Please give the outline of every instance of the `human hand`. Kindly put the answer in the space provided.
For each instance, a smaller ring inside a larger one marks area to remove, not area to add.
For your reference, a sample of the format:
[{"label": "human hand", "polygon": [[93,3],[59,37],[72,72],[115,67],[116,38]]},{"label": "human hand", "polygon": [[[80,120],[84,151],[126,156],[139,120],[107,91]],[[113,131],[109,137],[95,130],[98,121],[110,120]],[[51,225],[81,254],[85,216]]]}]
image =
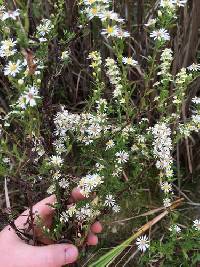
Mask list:
[{"label": "human hand", "polygon": [[[0,233],[0,266],[3,267],[60,267],[67,264],[72,263],[76,261],[78,256],[78,249],[74,245],[70,244],[53,244],[45,246],[35,246],[29,245],[23,242],[23,240],[18,237],[14,230],[10,226],[6,226]],[[54,195],[53,195],[37,203],[33,208],[33,213],[37,213],[45,223],[46,227],[50,227],[52,221],[54,210],[49,204],[53,204],[56,200]],[[99,222],[95,222],[91,227],[90,232],[87,238],[87,245],[96,245],[98,242],[98,238],[96,234],[102,232],[102,227]],[[27,217],[29,214],[29,210],[26,210],[15,220],[15,224],[18,229],[22,230],[26,230],[28,226],[27,223]],[[72,192],[71,197],[71,201],[74,202],[81,200],[83,197],[80,192],[76,187]],[[43,239],[47,242],[44,243],[50,243],[49,240]],[[35,233],[39,235],[39,230]]]}]

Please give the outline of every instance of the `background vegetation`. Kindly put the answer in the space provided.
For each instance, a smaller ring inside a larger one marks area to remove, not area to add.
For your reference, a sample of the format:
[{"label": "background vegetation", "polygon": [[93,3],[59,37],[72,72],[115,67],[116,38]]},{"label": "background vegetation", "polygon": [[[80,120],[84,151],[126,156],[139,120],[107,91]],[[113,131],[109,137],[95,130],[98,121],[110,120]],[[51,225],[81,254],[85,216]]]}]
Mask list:
[{"label": "background vegetation", "polygon": [[[77,0],[43,0],[29,0],[25,1],[17,0],[8,0],[5,4],[8,9],[14,10],[18,8],[27,14],[22,20],[23,29],[18,24],[17,34],[20,39],[20,45],[30,57],[38,52],[39,43],[30,49],[28,39],[34,41],[36,29],[42,18],[51,18],[56,25],[55,34],[50,39],[46,52],[41,51],[47,59],[46,66],[41,80],[39,92],[42,99],[42,107],[38,110],[42,115],[41,124],[43,125],[40,132],[43,144],[47,153],[52,154],[53,148],[52,133],[54,127],[53,118],[60,104],[65,105],[68,111],[75,113],[80,113],[86,108],[93,92],[95,82],[88,55],[91,51],[99,50],[104,63],[106,58],[114,56],[113,48],[100,37],[101,24],[98,20],[86,21],[80,15]],[[150,229],[149,236],[156,241],[152,243],[152,250],[141,257],[134,243],[123,251],[120,257],[116,258],[110,266],[199,266],[200,262],[199,243],[199,235],[193,232],[187,232],[180,239],[174,234],[174,238],[167,232],[171,221],[176,222],[184,229],[199,216],[200,208],[199,198],[200,188],[200,163],[199,159],[200,145],[199,133],[195,132],[189,137],[180,139],[173,148],[173,157],[177,167],[176,175],[177,179],[173,181],[173,187],[177,198],[184,198],[183,204],[175,211],[165,217]],[[151,169],[151,161],[143,161],[142,157],[138,164],[128,164],[122,176],[123,184],[118,190],[117,197],[121,206],[121,212],[111,216],[110,214],[103,217],[104,231],[99,246],[95,249],[83,252],[83,257],[77,266],[89,266],[89,259],[97,259],[106,252],[120,244],[134,232],[157,215],[157,211],[162,212],[162,199],[156,171]],[[155,48],[150,39],[148,29],[144,26],[150,19],[156,17],[159,1],[151,0],[113,0],[113,9],[126,19],[126,29],[131,33],[131,38],[127,38],[124,47],[124,53],[128,56],[134,55],[134,59],[138,61],[140,67],[128,69],[128,79],[136,88],[131,96],[134,112],[134,125],[139,124],[144,115],[148,120],[148,127],[153,127],[159,119],[171,113],[173,108],[170,104],[174,92],[172,86],[168,86],[166,111],[161,111],[164,103],[160,103],[160,111],[154,100],[156,96],[152,86],[160,79],[153,73],[149,72],[148,80],[145,75],[148,64],[148,60]],[[1,211],[0,222],[1,229],[8,223],[8,203],[5,196],[5,192],[9,191],[9,200],[14,216],[44,197],[49,186],[49,180],[43,180],[32,183],[36,176],[35,172],[36,168],[31,160],[27,162],[27,155],[31,159],[30,149],[27,142],[33,142],[24,138],[23,129],[20,124],[13,122],[9,143],[11,154],[12,176],[6,172],[5,163],[0,166],[1,185],[0,190],[0,207]],[[172,48],[174,55],[171,72],[174,77],[182,68],[190,66],[193,62],[199,62],[200,36],[200,0],[189,0],[187,6],[178,10],[178,19],[169,29],[172,38],[167,46]],[[0,72],[0,111],[3,118],[9,111],[15,90],[14,84],[3,74],[4,59],[0,58],[1,67]],[[180,111],[182,121],[186,123],[192,113],[192,98],[200,94],[200,77],[196,76],[187,88],[185,100]],[[82,165],[76,166],[79,151],[79,147],[75,148],[67,157],[67,172],[72,178],[83,174]],[[103,97],[110,100],[112,93],[104,68],[102,80],[106,83]],[[61,64],[60,55],[63,50],[70,50],[70,58],[67,64]],[[149,61],[153,61],[154,66],[160,64],[160,52],[153,57]],[[49,169],[40,169],[41,173],[47,176]],[[86,157],[82,156],[81,160],[86,163]],[[38,126],[33,123],[32,127],[36,130]],[[176,129],[176,125],[172,125],[172,132]],[[89,168],[91,159],[90,157],[87,163]],[[18,134],[21,138],[14,139]],[[166,240],[161,247],[162,240]],[[139,134],[142,134],[142,126]],[[26,148],[25,153],[21,152]]]}]

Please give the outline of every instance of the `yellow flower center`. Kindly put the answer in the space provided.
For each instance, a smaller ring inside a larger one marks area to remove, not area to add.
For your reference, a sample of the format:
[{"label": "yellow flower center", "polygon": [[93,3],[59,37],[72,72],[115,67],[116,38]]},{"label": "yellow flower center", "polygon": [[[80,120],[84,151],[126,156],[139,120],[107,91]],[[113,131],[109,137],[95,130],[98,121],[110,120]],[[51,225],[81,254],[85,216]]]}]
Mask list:
[{"label": "yellow flower center", "polygon": [[91,12],[92,12],[93,15],[96,15],[98,10],[96,9],[98,8],[92,8]]},{"label": "yellow flower center", "polygon": [[114,30],[113,27],[109,26],[107,27],[107,31],[109,34],[113,33]]},{"label": "yellow flower center", "polygon": [[17,69],[17,64],[13,63],[14,64],[10,65],[10,71],[16,71]]},{"label": "yellow flower center", "polygon": [[130,58],[128,58],[127,61],[128,64],[132,64],[132,59]]}]

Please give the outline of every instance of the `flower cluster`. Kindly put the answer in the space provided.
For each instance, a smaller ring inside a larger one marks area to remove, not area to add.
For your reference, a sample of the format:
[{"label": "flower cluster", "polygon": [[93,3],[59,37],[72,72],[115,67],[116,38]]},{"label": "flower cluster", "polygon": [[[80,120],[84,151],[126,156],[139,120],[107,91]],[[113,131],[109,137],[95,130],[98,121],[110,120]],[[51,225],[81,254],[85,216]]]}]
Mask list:
[{"label": "flower cluster", "polygon": [[196,229],[194,230],[200,231],[200,220],[197,219],[193,221],[193,227]]},{"label": "flower cluster", "polygon": [[76,132],[78,135],[78,140],[83,143],[87,145],[91,144],[95,140],[99,138],[100,138],[101,134],[106,132],[109,128],[107,124],[106,114],[99,113],[99,114],[94,115],[90,113],[74,114],[69,112],[63,108],[62,107],[62,111],[57,113],[54,120],[56,127],[55,135],[60,137],[61,143],[68,135],[68,131]]},{"label": "flower cluster", "polygon": [[34,163],[35,162],[37,163],[38,161],[45,153],[44,147],[42,143],[42,139],[37,137],[35,132],[32,132],[31,138],[33,143],[32,151],[35,155]]},{"label": "flower cluster", "polygon": [[77,204],[70,206],[67,211],[63,211],[60,215],[60,219],[61,223],[66,223],[70,220],[74,219],[80,222],[84,222],[84,223],[91,220],[95,218],[100,214],[99,210],[97,210],[91,203],[91,205],[87,203],[85,206],[79,208],[75,205]]},{"label": "flower cluster", "polygon": [[193,77],[192,73],[187,73],[187,69],[186,68],[182,68],[176,76],[175,83],[176,89],[175,94],[173,98],[173,102],[176,106],[177,110],[177,112],[181,110],[180,109],[182,103],[185,96],[185,92],[190,82],[192,81]]},{"label": "flower cluster", "polygon": [[124,23],[124,19],[120,18],[119,14],[118,14],[112,10],[109,10],[109,6],[110,0],[93,0],[89,1],[83,1],[84,7],[84,11],[83,11],[87,16],[89,20],[94,19],[92,18],[98,17],[102,22],[104,26],[105,24],[105,28],[102,29],[101,34],[106,36],[109,37],[114,37],[122,39],[130,36],[129,32],[126,31],[122,29],[122,24]]},{"label": "flower cluster", "polygon": [[80,180],[78,185],[81,190],[81,192],[84,196],[88,197],[90,193],[100,185],[103,183],[103,178],[105,177],[101,177],[99,174],[95,173],[96,174],[89,174],[84,177]]},{"label": "flower cluster", "polygon": [[186,137],[190,136],[192,132],[199,132],[200,126],[200,98],[198,97],[194,97],[192,100],[192,104],[193,102],[196,106],[196,107],[193,111],[193,113],[191,117],[190,121],[187,122],[183,124],[181,124],[180,122],[179,127],[180,134]]},{"label": "flower cluster", "polygon": [[106,63],[105,65],[107,69],[106,73],[109,78],[110,82],[114,87],[114,91],[113,94],[114,98],[121,98],[122,96],[122,91],[123,87],[121,83],[121,79],[120,70],[118,66],[117,67],[117,63],[114,59],[110,58],[108,58],[106,59]]},{"label": "flower cluster", "polygon": [[0,51],[0,57],[4,57],[8,58],[8,57],[13,55],[15,54],[17,50],[15,48],[16,43],[17,45],[17,41],[15,41],[11,38],[10,38],[6,40],[2,40],[1,42]]},{"label": "flower cluster", "polygon": [[[169,127],[164,122],[162,123],[157,124],[153,127],[152,132],[154,137],[153,146],[153,153],[157,161],[156,162],[156,167],[160,170],[160,174],[161,178],[164,176],[170,179],[173,175],[172,165],[173,161],[171,154],[172,146],[172,141],[170,137],[171,133],[171,131]],[[163,200],[166,207],[170,206],[170,200],[168,197],[169,194],[172,190],[171,184],[167,183],[169,182],[167,181],[161,183],[161,188],[164,192],[166,196],[167,197]]]},{"label": "flower cluster", "polygon": [[49,39],[47,38],[48,36],[51,32],[54,27],[54,26],[51,21],[52,20],[46,19],[42,19],[41,24],[37,26],[37,34],[40,42],[45,42]]},{"label": "flower cluster", "polygon": [[101,57],[100,52],[96,51],[94,51],[90,53],[88,57],[88,59],[92,60],[92,62],[90,66],[91,67],[94,69],[95,69],[97,68],[100,72],[102,62],[102,58]]},{"label": "flower cluster", "polygon": [[166,8],[171,8],[180,7],[184,7],[187,3],[188,0],[161,0],[160,5],[161,7]]},{"label": "flower cluster", "polygon": [[[0,7],[0,19],[3,26],[17,25],[15,32],[15,27],[6,31],[0,42],[0,56],[5,63],[2,69],[12,88],[10,100],[16,103],[10,106],[13,110],[1,118],[0,129],[1,140],[0,158],[2,162],[1,172],[12,170],[14,175],[30,173],[30,178],[37,182],[45,178],[49,187],[47,193],[55,193],[59,202],[55,204],[55,220],[50,231],[56,241],[65,236],[64,231],[69,225],[72,240],[78,243],[79,228],[83,233],[103,211],[119,212],[120,208],[117,202],[117,196],[126,191],[127,184],[134,183],[135,199],[141,190],[141,186],[145,186],[147,177],[154,178],[155,168],[159,169],[160,187],[164,195],[163,200],[164,207],[176,206],[171,204],[173,193],[172,183],[173,175],[173,161],[172,154],[173,146],[170,125],[174,126],[173,139],[176,144],[180,133],[189,136],[192,131],[200,131],[200,97],[192,98],[192,108],[197,104],[197,109],[193,111],[191,121],[179,126],[179,133],[176,127],[180,120],[180,113],[188,85],[199,74],[200,64],[195,63],[183,69],[175,76],[171,74],[171,67],[173,59],[173,52],[170,48],[170,42],[165,48],[166,42],[170,40],[170,30],[176,17],[177,8],[185,5],[188,0],[160,0],[157,19],[152,18],[144,25],[150,28],[151,45],[148,58],[139,55],[133,56],[129,54],[129,48],[124,39],[131,34],[124,29],[126,21],[115,11],[118,7],[114,6],[112,0],[80,0],[80,5],[83,9],[79,19],[87,26],[88,20],[95,19],[99,21],[96,25],[102,24],[100,37],[106,42],[96,42],[92,39],[92,47],[104,46],[100,50],[90,52],[86,61],[80,64],[81,69],[77,79],[77,87],[83,88],[81,72],[88,70],[87,59],[94,80],[89,87],[91,94],[82,106],[84,96],[80,95],[82,110],[74,106],[67,100],[71,109],[59,105],[66,102],[67,96],[63,85],[56,91],[63,75],[62,70],[70,61],[74,62],[74,42],[79,44],[80,38],[76,39],[76,33],[61,28],[66,17],[60,11],[61,17],[52,14],[48,19],[42,19],[31,39],[22,40],[18,31],[20,27],[24,28],[24,18],[19,19],[20,11],[6,11],[5,7]],[[48,74],[52,75],[48,82],[47,89],[49,93],[47,99],[47,105],[38,109],[38,104],[42,102],[39,93],[40,87],[42,93],[44,83]],[[145,235],[137,238],[136,243],[139,251],[145,252],[150,246],[149,238]],[[75,204],[71,204],[70,194],[73,187],[78,187],[85,198]],[[181,232],[182,228],[173,223],[169,229],[172,234]],[[159,98],[159,104],[151,105],[148,95]],[[200,230],[200,220],[195,220],[192,225],[195,230]],[[58,50],[55,57],[50,57],[54,43]],[[18,112],[23,117],[15,120],[8,120]],[[164,109],[172,98],[172,109]],[[42,69],[49,67],[52,58],[52,66],[42,75]],[[3,129],[11,124],[13,133]],[[22,49],[22,44],[27,41],[29,49]],[[22,164],[29,152],[30,158],[26,164]],[[134,58],[138,58],[143,63],[141,68]],[[148,128],[152,121],[157,119],[153,128]],[[169,113],[174,107],[178,107],[176,113]],[[16,138],[16,147],[11,145]],[[16,130],[22,131],[17,137]],[[90,80],[86,74],[86,84]],[[106,54],[104,45],[109,48]],[[110,51],[112,56],[105,58]],[[28,144],[21,145],[25,139]],[[142,183],[138,181],[142,175]],[[124,194],[124,199],[130,197]],[[159,108],[163,106],[161,114]],[[52,45],[48,42],[53,39]],[[159,65],[157,60],[160,55]],[[110,91],[114,92],[111,97]],[[151,141],[153,135],[153,145]]]},{"label": "flower cluster", "polygon": [[172,54],[172,50],[168,48],[166,48],[162,51],[161,58],[161,62],[160,69],[161,69],[159,73],[158,71],[158,75],[162,75],[164,78],[165,79],[169,80],[172,79],[172,75],[169,73],[171,65],[173,58]]}]

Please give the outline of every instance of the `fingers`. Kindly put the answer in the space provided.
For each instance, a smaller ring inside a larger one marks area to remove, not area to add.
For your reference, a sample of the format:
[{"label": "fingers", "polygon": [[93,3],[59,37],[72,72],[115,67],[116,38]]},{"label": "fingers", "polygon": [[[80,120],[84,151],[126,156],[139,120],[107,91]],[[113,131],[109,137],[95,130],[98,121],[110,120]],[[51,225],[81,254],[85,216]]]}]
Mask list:
[{"label": "fingers", "polygon": [[[56,199],[55,195],[53,195],[49,197],[44,199],[36,204],[33,208],[33,212],[34,214],[38,214],[42,219],[46,227],[50,227],[50,226],[52,222],[52,216],[54,212],[54,209],[50,206],[55,203]],[[97,236],[93,235],[96,234],[101,233],[102,229],[102,225],[98,222],[95,222],[91,227],[91,232],[88,237],[87,241],[88,245],[96,245],[98,241],[98,240]],[[19,216],[16,220],[15,223],[17,227],[17,228],[26,230],[29,226],[27,222],[28,217],[30,212],[31,211],[27,210]],[[84,197],[81,193],[79,188],[75,188],[72,190],[71,197],[71,202],[73,203],[84,199]],[[41,230],[36,227],[35,229],[35,233],[39,238],[40,241],[46,244],[52,244],[52,241],[44,237]]]},{"label": "fingers", "polygon": [[87,244],[91,246],[96,246],[98,243],[98,239],[97,235],[96,235],[91,232],[88,234],[87,240]]},{"label": "fingers", "polygon": [[102,232],[102,230],[103,228],[101,223],[97,221],[98,222],[96,222],[91,226],[91,230],[92,232],[97,234]]},{"label": "fingers", "polygon": [[[93,246],[97,245],[98,241],[98,237],[94,234],[97,234],[102,232],[102,227],[101,223],[97,221],[92,225],[90,229],[91,231],[88,235],[87,240],[87,244],[91,246]],[[72,191],[71,198],[71,202],[76,202],[84,199],[85,198],[81,193],[79,188],[74,188]]]},{"label": "fingers", "polygon": [[[49,197],[44,199],[36,204],[33,208],[33,214],[37,214],[40,215],[41,218],[46,221],[47,220],[45,220],[48,216],[53,215],[54,209],[49,205],[53,205],[56,200],[56,199],[55,195],[53,195]],[[27,225],[27,219],[30,214],[30,210],[29,209],[24,212],[15,220],[15,224],[17,228],[21,229],[25,229],[30,225]]]},{"label": "fingers", "polygon": [[81,193],[81,192],[80,188],[77,187],[73,189],[71,195],[71,199],[70,200],[72,203],[75,202],[82,200],[86,199],[85,198]]},{"label": "fingers", "polygon": [[[64,265],[72,263],[76,261],[78,257],[78,250],[74,245],[68,244],[62,244],[58,245],[52,245],[41,247],[34,247],[28,246],[27,257],[27,261],[28,261],[26,266],[33,267],[60,267]],[[24,253],[23,250],[22,253]]]},{"label": "fingers", "polygon": [[98,239],[97,235],[94,235],[102,232],[102,227],[101,223],[97,221],[98,222],[96,222],[92,225],[90,229],[91,231],[88,235],[87,240],[87,244],[91,246],[94,246],[98,244]]},{"label": "fingers", "polygon": [[[56,196],[55,195],[51,195],[50,197],[44,199],[36,204],[33,208],[33,214],[37,214],[46,222],[45,226],[49,226],[51,225],[47,225],[51,223],[50,217],[53,215],[54,209],[49,205],[53,205],[56,200]],[[30,213],[30,211],[29,209],[24,212],[16,219],[15,224],[19,229],[24,229],[28,228],[27,221],[27,219]],[[84,196],[80,193],[80,189],[78,188],[74,188],[72,191],[71,196],[72,202],[76,202],[84,199]],[[50,222],[48,224],[48,220],[49,218]]]}]

